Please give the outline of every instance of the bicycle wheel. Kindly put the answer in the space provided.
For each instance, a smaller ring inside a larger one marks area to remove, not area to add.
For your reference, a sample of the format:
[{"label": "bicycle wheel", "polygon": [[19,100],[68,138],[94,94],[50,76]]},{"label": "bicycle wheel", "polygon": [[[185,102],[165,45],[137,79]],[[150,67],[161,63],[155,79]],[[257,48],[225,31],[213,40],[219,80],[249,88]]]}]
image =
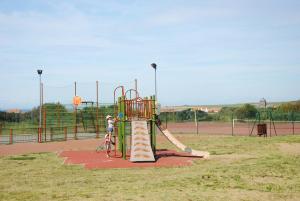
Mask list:
[{"label": "bicycle wheel", "polygon": [[106,144],[105,144],[107,156],[109,156],[111,149],[111,143],[110,142],[106,142]]},{"label": "bicycle wheel", "polygon": [[105,147],[102,145],[101,145],[96,148],[96,152],[99,152],[105,150]]}]

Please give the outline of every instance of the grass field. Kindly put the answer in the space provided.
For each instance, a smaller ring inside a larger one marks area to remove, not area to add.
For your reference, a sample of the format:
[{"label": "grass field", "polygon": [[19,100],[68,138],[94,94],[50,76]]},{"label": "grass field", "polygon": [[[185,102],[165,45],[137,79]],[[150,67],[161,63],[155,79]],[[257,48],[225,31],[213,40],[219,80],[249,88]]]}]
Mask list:
[{"label": "grass field", "polygon": [[[63,165],[63,159],[52,153],[45,153],[0,157],[0,200],[88,200],[225,200],[299,200],[300,196],[300,136],[283,136],[271,138],[216,136],[177,135],[178,139],[195,149],[208,150],[212,155],[210,160],[197,160],[194,165],[185,167],[175,168],[116,169],[87,170],[77,165]],[[164,141],[160,144],[160,148],[168,148],[175,149],[168,142]]]}]

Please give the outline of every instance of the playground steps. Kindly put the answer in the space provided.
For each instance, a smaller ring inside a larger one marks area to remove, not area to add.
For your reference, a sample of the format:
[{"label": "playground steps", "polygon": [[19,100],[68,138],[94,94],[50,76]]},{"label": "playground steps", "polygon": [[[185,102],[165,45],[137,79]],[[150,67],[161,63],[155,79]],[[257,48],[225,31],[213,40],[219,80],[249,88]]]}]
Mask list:
[{"label": "playground steps", "polygon": [[150,137],[147,126],[147,122],[145,121],[132,121],[131,125],[132,129],[131,151],[130,160],[131,162],[154,161],[156,161],[155,160],[150,143]]}]

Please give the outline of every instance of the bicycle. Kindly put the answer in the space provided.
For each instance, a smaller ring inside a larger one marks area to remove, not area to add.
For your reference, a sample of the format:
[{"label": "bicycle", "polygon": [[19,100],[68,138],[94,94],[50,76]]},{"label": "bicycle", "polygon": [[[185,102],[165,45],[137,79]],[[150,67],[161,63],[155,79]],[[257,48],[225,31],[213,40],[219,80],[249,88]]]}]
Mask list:
[{"label": "bicycle", "polygon": [[111,151],[111,145],[115,145],[115,142],[113,142],[110,135],[108,134],[106,134],[105,137],[104,143],[96,148],[96,152],[100,152],[101,151],[106,150],[106,154],[108,158],[109,157],[111,156],[109,155]]}]

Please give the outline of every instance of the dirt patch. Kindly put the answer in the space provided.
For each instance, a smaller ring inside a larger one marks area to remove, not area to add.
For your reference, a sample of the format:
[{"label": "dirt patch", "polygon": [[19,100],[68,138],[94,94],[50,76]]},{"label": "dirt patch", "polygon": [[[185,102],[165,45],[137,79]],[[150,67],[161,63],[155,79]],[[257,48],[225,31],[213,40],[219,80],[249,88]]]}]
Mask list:
[{"label": "dirt patch", "polygon": [[58,142],[36,143],[21,143],[9,145],[0,145],[0,156],[3,156],[16,155],[33,153],[50,152],[58,152],[70,150],[95,150],[97,146],[103,144],[104,139],[88,139],[84,140],[73,140]]},{"label": "dirt patch", "polygon": [[60,157],[65,157],[65,164],[78,164],[83,166],[88,169],[96,169],[119,168],[135,168],[158,167],[178,167],[191,165],[193,164],[193,160],[200,159],[199,157],[195,157],[185,153],[180,153],[173,150],[157,150],[156,155],[156,161],[152,162],[136,162],[134,163],[129,161],[129,155],[125,161],[119,154],[115,157],[113,156],[107,159],[105,151],[98,152],[94,151],[64,151],[59,154]]},{"label": "dirt patch", "polygon": [[284,180],[283,178],[277,177],[266,176],[264,177],[256,177],[252,178],[253,182],[258,183],[266,184],[271,183],[275,184],[283,182]]},{"label": "dirt patch", "polygon": [[244,154],[225,154],[223,155],[213,155],[211,156],[211,160],[216,160],[223,163],[227,164],[241,160],[250,159],[256,159],[256,157],[252,155]]},{"label": "dirt patch", "polygon": [[288,154],[295,155],[300,155],[300,143],[279,143],[279,147],[280,151],[281,151]]}]

